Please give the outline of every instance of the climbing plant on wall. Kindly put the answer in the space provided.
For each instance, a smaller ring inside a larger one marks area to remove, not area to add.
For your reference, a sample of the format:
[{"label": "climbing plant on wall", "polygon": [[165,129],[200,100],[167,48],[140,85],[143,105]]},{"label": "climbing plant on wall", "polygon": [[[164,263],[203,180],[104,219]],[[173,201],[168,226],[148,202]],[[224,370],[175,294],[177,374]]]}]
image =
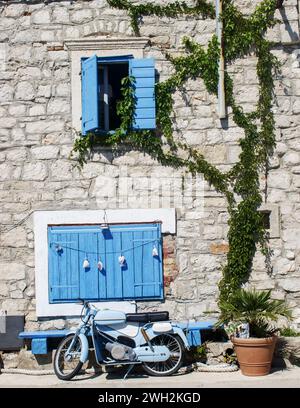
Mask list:
[{"label": "climbing plant on wall", "polygon": [[[280,65],[271,51],[272,44],[263,36],[266,30],[276,24],[274,16],[279,0],[262,0],[250,16],[244,16],[231,0],[223,0],[223,11],[221,16],[223,27],[224,58],[227,66],[238,58],[257,55],[257,75],[259,87],[259,97],[254,112],[244,112],[243,107],[237,103],[234,94],[233,81],[228,72],[225,72],[225,91],[226,103],[232,114],[233,120],[241,130],[239,161],[228,172],[222,172],[215,166],[207,161],[197,149],[190,146],[183,140],[179,141],[173,135],[172,113],[173,109],[173,94],[190,78],[202,78],[209,93],[217,95],[220,48],[216,35],[212,37],[205,48],[189,38],[182,39],[187,53],[178,57],[167,56],[174,68],[174,73],[165,82],[156,83],[157,131],[131,131],[131,125],[135,107],[134,92],[134,78],[125,78],[123,82],[123,99],[118,106],[118,113],[121,118],[121,124],[115,133],[100,139],[96,135],[90,134],[83,138],[76,139],[74,149],[79,155],[80,165],[85,163],[87,150],[97,143],[118,147],[125,142],[128,147],[146,152],[163,165],[178,168],[184,168],[193,174],[201,173],[207,181],[226,197],[228,203],[229,219],[229,231],[228,235],[229,247],[226,264],[223,269],[223,276],[219,284],[220,300],[227,299],[249,279],[254,255],[259,244],[264,253],[268,252],[267,235],[262,222],[262,215],[258,210],[262,202],[259,184],[259,175],[268,169],[268,160],[275,146],[275,126],[272,108],[274,81],[274,73]],[[215,18],[215,9],[211,2],[204,0],[196,0],[193,7],[182,1],[176,1],[162,6],[150,3],[144,4],[133,4],[128,0],[107,0],[109,6],[128,11],[135,34],[139,36],[139,25],[142,17],[152,15],[176,18],[183,15],[210,18]]]}]

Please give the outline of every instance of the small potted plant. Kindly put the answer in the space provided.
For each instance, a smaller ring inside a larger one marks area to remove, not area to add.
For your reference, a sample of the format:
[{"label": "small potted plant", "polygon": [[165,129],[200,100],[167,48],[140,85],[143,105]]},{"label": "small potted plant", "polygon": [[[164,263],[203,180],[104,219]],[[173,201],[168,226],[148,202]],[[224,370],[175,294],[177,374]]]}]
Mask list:
[{"label": "small potted plant", "polygon": [[[230,338],[233,343],[242,374],[249,376],[258,376],[267,375],[270,371],[272,359],[277,338],[275,334],[279,329],[272,326],[280,317],[285,317],[291,319],[291,311],[286,305],[284,300],[271,300],[271,291],[261,291],[240,289],[233,294],[228,300],[220,302],[221,315],[218,324],[222,324],[226,325],[237,324],[242,326],[245,334],[241,336],[237,330]],[[249,329],[245,331],[245,326]]]}]

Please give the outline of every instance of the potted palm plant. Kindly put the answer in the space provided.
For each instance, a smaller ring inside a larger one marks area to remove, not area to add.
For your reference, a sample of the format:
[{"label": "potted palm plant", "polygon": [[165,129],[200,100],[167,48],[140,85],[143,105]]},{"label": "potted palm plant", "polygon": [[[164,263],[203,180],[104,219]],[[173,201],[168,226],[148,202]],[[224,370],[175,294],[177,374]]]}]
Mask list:
[{"label": "potted palm plant", "polygon": [[261,376],[269,373],[277,337],[275,333],[279,330],[273,326],[279,317],[285,317],[289,319],[292,317],[291,311],[286,305],[284,300],[271,300],[271,291],[261,291],[241,289],[237,291],[227,300],[220,302],[221,315],[218,323],[226,325],[232,323],[244,325],[246,324],[249,329],[249,334],[248,338],[239,337],[238,331],[230,337],[234,346],[242,374],[249,376]]}]

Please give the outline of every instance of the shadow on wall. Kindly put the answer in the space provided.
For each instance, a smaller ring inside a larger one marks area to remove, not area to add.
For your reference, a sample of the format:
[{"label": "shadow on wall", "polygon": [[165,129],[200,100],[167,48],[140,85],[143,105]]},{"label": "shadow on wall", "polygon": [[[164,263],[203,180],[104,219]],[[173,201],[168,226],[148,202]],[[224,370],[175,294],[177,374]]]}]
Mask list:
[{"label": "shadow on wall", "polygon": [[282,8],[279,9],[279,11],[282,17],[282,20],[285,26],[285,28],[289,35],[290,39],[291,42],[298,41],[299,41],[299,33],[293,30],[286,14],[286,11],[283,6]]}]

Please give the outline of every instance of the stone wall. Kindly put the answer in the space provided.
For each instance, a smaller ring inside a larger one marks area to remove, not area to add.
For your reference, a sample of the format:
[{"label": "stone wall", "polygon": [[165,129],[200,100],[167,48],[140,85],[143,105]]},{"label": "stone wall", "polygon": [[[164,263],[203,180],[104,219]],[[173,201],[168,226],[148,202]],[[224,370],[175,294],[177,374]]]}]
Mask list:
[{"label": "stone wall", "polygon": [[[0,248],[0,307],[11,313],[25,313],[27,328],[64,328],[64,320],[37,322],[35,312],[34,257],[33,228],[31,216],[15,228],[9,229],[36,209],[54,210],[112,208],[142,208],[175,206],[177,210],[177,236],[166,238],[165,251],[169,256],[165,260],[166,301],[162,305],[155,302],[139,303],[139,309],[168,309],[174,318],[202,318],[205,312],[216,310],[217,286],[228,249],[226,240],[228,216],[225,199],[200,178],[188,180],[184,172],[162,167],[140,152],[100,150],[95,151],[81,174],[69,158],[75,136],[72,130],[71,103],[71,77],[70,54],[63,43],[68,39],[96,38],[106,36],[121,37],[134,36],[126,12],[108,8],[105,0],[81,1],[29,4],[25,2],[2,6],[0,13],[0,137],[0,220],[1,225]],[[277,42],[273,51],[282,63],[282,76],[276,80],[276,104],[277,148],[271,163],[271,169],[268,179],[261,177],[261,187],[268,203],[278,205],[280,213],[280,235],[270,241],[274,252],[272,259],[273,270],[268,273],[262,257],[257,255],[252,280],[259,289],[272,289],[274,297],[288,300],[295,310],[294,325],[300,327],[300,195],[300,144],[298,137],[300,126],[300,69],[298,0],[286,0],[284,9],[276,13],[281,22],[267,35]],[[203,152],[209,160],[223,170],[229,169],[237,161],[240,150],[237,140],[244,135],[233,123],[231,113],[224,124],[218,119],[216,98],[208,94],[201,79],[187,82],[184,95],[178,91],[174,96],[175,109],[174,126],[178,135]],[[143,19],[140,35],[149,37],[151,42],[145,49],[145,56],[155,57],[160,80],[166,79],[173,70],[165,56],[166,51],[175,54],[184,53],[180,40],[187,34],[205,46],[215,29],[215,21],[183,17],[175,20],[150,16]],[[250,55],[248,59],[236,61],[229,69],[234,78],[236,96],[246,110],[252,110],[257,99],[256,59]],[[120,197],[116,205],[114,190],[105,199],[98,191],[105,178],[109,185],[117,186],[121,175],[125,172],[135,183],[130,195]],[[258,1],[236,0],[245,13],[249,13]],[[180,182],[184,176],[193,187],[191,194],[187,194]],[[149,187],[149,179],[157,179],[160,183],[158,187]],[[174,197],[186,197],[178,205]],[[172,194],[166,186],[172,180]]]}]

